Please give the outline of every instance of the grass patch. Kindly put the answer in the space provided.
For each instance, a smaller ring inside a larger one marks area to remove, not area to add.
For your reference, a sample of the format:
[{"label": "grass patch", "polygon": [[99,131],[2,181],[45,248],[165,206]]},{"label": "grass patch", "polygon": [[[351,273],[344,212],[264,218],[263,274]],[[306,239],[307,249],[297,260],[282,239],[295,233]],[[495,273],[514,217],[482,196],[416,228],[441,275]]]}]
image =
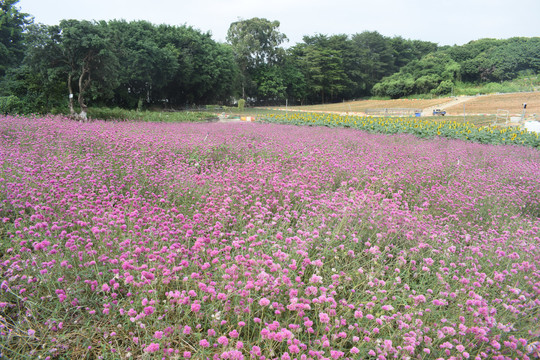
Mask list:
[{"label": "grass patch", "polygon": [[216,118],[216,112],[206,111],[201,112],[197,111],[153,111],[147,110],[143,111],[129,110],[118,108],[88,108],[88,118],[106,120],[129,121],[160,122],[205,122],[212,118]]}]

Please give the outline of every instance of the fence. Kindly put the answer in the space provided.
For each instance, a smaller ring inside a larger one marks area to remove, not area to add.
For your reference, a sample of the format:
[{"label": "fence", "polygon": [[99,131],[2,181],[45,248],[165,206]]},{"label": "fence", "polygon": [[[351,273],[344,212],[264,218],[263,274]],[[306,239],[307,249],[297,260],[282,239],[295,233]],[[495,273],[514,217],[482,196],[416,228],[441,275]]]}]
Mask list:
[{"label": "fence", "polygon": [[373,109],[366,109],[365,112],[366,115],[385,116],[414,116],[422,113],[422,109],[406,108],[375,108]]}]

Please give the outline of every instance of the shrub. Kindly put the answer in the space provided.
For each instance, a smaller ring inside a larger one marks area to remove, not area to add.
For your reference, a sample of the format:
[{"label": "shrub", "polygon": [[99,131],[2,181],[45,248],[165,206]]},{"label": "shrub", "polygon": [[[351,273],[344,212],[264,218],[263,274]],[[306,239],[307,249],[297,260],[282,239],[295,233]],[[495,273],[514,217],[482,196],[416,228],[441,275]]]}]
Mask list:
[{"label": "shrub", "polygon": [[437,88],[433,90],[433,93],[437,95],[449,94],[452,90],[453,85],[454,86],[453,82],[449,80],[444,80],[446,81],[442,81]]},{"label": "shrub", "polygon": [[23,104],[21,100],[17,97],[12,95],[8,96],[1,96],[0,99],[0,114],[15,114],[22,113],[23,111]]},{"label": "shrub", "polygon": [[246,101],[245,99],[242,99],[238,100],[238,108],[240,111],[244,111],[244,109]]}]

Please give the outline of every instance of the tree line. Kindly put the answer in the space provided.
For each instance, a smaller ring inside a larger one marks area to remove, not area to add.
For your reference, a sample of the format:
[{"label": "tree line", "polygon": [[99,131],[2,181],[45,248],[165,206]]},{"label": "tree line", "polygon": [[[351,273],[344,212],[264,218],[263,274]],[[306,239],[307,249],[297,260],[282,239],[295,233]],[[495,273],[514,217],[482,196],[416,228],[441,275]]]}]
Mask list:
[{"label": "tree line", "polygon": [[375,95],[396,98],[413,94],[448,94],[456,82],[476,83],[507,80],[528,73],[537,73],[540,67],[540,38],[483,39],[460,46],[440,46],[431,42],[384,36],[372,30],[350,35],[322,35],[304,36],[303,41],[284,49],[287,36],[279,31],[279,22],[260,18],[236,21],[230,25],[226,43],[215,42],[210,35],[188,26],[155,25],[145,21],[98,21],[62,20],[59,24],[50,26],[34,23],[32,17],[16,7],[18,0],[4,0],[0,5],[0,108],[22,112],[67,111],[85,116],[88,104],[136,109],[154,106],[177,108],[208,104],[229,104],[238,99],[244,99],[253,104],[282,104],[286,101],[297,104],[333,102]]},{"label": "tree line", "polygon": [[413,94],[419,94],[432,93],[437,95],[450,94],[454,86],[459,83],[464,83],[478,84],[490,82],[499,82],[516,79],[521,76],[534,76],[540,72],[540,37],[528,38],[517,37],[503,40],[491,39],[482,39],[460,46],[446,46],[417,60],[412,61],[404,66],[397,72],[384,78],[372,88],[372,94],[397,98]]}]

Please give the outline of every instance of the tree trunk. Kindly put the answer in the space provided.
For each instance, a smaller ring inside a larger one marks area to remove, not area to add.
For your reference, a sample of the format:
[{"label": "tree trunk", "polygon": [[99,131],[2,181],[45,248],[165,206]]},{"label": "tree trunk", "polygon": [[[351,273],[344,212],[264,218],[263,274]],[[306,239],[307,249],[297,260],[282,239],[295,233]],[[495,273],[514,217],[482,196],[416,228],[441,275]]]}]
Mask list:
[{"label": "tree trunk", "polygon": [[[81,110],[79,116],[80,120],[82,121],[86,121],[87,119],[87,106],[84,101],[84,94],[90,83],[90,73],[86,68],[84,65],[83,66],[80,77],[79,78],[79,89],[78,102]],[[88,73],[88,77],[85,81],[84,79],[85,75],[87,75]]]},{"label": "tree trunk", "polygon": [[69,73],[68,77],[68,81],[69,99],[69,104],[70,114],[71,116],[75,115],[74,104],[74,98],[73,94],[71,80],[72,82],[72,75],[73,74]]},{"label": "tree trunk", "polygon": [[81,110],[79,114],[79,117],[81,121],[86,121],[87,119],[87,106],[88,105],[84,104],[84,100],[82,94],[83,93],[79,93],[78,100]]}]

